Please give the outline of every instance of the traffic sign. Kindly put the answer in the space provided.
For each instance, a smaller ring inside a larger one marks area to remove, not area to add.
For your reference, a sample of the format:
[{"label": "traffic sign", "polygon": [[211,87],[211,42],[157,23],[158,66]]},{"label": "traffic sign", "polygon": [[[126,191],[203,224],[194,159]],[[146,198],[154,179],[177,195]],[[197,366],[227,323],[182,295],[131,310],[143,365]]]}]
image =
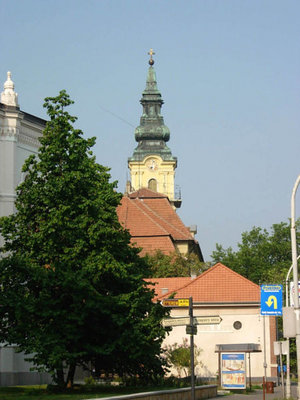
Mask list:
[{"label": "traffic sign", "polygon": [[180,298],[176,299],[165,299],[162,301],[162,305],[165,307],[189,307],[189,299],[187,298]]},{"label": "traffic sign", "polygon": [[282,285],[261,285],[261,315],[282,315]]},{"label": "traffic sign", "polygon": [[197,326],[191,325],[187,325],[186,328],[186,334],[192,335],[196,335],[197,333]]},{"label": "traffic sign", "polygon": [[[222,320],[223,319],[219,316],[198,316],[193,318],[193,324],[196,325],[211,325],[220,324]],[[165,327],[170,326],[182,326],[190,324],[190,318],[188,317],[179,317],[175,318],[170,318],[164,319],[161,324]]]}]

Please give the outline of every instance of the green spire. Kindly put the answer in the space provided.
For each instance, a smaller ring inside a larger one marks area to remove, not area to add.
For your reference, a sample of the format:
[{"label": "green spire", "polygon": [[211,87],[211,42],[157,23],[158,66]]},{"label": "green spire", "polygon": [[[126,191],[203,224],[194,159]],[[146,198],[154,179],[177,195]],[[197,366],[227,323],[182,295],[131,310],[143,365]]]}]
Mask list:
[{"label": "green spire", "polygon": [[149,67],[147,76],[146,87],[142,94],[142,98],[140,101],[143,107],[143,113],[140,119],[140,125],[135,130],[135,140],[139,143],[129,161],[142,161],[147,155],[156,154],[160,156],[164,160],[176,160],[176,158],[172,156],[171,150],[167,147],[166,143],[170,137],[170,132],[168,128],[164,123],[163,117],[161,115],[161,107],[164,102],[163,101],[157,86],[156,75],[153,65],[155,61],[151,58],[154,53],[151,48],[150,53]]}]

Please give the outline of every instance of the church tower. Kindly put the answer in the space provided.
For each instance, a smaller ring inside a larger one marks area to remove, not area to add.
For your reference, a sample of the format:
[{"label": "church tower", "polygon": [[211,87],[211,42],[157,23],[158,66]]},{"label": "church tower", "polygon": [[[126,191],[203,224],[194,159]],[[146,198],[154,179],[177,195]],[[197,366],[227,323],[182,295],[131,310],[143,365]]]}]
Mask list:
[{"label": "church tower", "polygon": [[177,158],[172,156],[171,150],[166,144],[170,137],[170,132],[168,128],[164,123],[161,113],[161,109],[163,102],[161,94],[158,90],[155,71],[153,66],[154,62],[152,56],[155,54],[151,48],[149,54],[150,56],[146,87],[142,94],[142,98],[140,101],[143,107],[143,112],[140,120],[140,124],[135,131],[135,139],[138,143],[132,155],[128,160],[128,165],[130,170],[131,182],[131,190],[136,191],[142,188],[147,188],[153,191],[166,195],[172,204],[177,208],[181,206],[181,199],[175,197],[175,187],[174,183],[175,169],[177,166]]}]

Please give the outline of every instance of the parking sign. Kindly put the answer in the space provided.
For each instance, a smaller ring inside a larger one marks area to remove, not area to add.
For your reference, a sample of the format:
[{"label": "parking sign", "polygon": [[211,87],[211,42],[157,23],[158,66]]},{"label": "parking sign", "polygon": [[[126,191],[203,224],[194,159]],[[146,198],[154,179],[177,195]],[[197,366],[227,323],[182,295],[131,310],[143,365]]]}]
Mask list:
[{"label": "parking sign", "polygon": [[282,315],[282,285],[261,285],[261,315]]}]

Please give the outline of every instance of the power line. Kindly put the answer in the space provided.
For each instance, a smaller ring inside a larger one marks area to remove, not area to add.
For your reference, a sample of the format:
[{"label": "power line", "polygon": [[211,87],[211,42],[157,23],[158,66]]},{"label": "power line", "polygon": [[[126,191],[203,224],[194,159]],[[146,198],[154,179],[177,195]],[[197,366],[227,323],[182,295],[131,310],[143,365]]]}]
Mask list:
[{"label": "power line", "polygon": [[111,111],[98,104],[99,107],[104,111],[110,114],[116,118],[129,125],[134,128],[135,128],[135,126],[123,118]]}]

